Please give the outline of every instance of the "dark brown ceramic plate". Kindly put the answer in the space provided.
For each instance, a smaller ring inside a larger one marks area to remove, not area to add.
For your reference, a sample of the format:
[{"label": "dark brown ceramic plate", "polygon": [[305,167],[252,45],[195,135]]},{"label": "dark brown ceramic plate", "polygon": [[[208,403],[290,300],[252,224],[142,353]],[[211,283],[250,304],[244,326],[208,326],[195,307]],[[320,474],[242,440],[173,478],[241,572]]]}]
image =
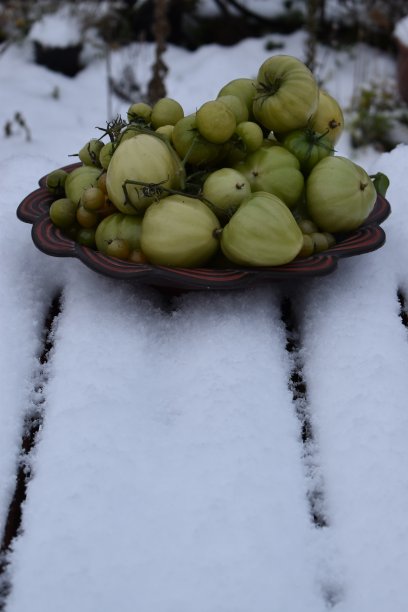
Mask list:
[{"label": "dark brown ceramic plate", "polygon": [[[32,224],[32,239],[37,248],[48,255],[60,257],[76,257],[88,267],[96,272],[113,278],[139,282],[148,285],[180,290],[229,290],[240,289],[264,282],[297,279],[327,275],[336,269],[339,259],[371,252],[382,247],[385,241],[385,234],[380,225],[391,213],[390,203],[383,197],[378,195],[373,211],[363,225],[355,231],[338,237],[336,245],[322,252],[307,258],[300,258],[286,265],[264,268],[248,268],[240,267],[222,268],[210,267],[190,269],[131,263],[110,257],[88,247],[80,245],[67,237],[52,223],[49,217],[49,208],[54,198],[46,189],[45,184],[46,176],[39,180],[39,188],[26,196],[17,208],[17,216],[21,221]],[[63,169],[71,171],[80,164],[73,164]]]}]

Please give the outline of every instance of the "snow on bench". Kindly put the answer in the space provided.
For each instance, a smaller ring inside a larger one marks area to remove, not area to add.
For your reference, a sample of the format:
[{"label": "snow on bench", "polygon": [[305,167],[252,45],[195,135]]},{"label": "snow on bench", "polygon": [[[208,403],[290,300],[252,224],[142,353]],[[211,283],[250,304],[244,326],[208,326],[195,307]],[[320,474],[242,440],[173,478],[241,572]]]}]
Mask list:
[{"label": "snow on bench", "polygon": [[[242,292],[185,294],[169,300],[153,289],[132,286],[98,276],[74,260],[57,260],[35,251],[24,224],[0,224],[2,257],[1,282],[2,386],[0,444],[0,520],[3,532],[2,581],[3,609],[9,612],[145,610],[151,612],[239,612],[258,611],[319,612],[331,607],[342,612],[405,612],[408,590],[405,574],[408,550],[408,528],[405,515],[408,504],[408,414],[406,403],[407,333],[401,310],[407,295],[407,231],[403,224],[407,169],[405,147],[381,158],[380,168],[391,177],[389,197],[394,212],[384,225],[388,239],[382,250],[341,262],[337,271],[326,278],[294,284],[276,284]],[[1,205],[8,210],[35,186],[36,179],[47,171],[45,160],[37,161],[16,189],[12,178],[19,162],[10,160]],[[22,453],[25,426],[33,414],[31,449]],[[20,455],[27,472],[20,469],[20,503],[14,497]]]}]

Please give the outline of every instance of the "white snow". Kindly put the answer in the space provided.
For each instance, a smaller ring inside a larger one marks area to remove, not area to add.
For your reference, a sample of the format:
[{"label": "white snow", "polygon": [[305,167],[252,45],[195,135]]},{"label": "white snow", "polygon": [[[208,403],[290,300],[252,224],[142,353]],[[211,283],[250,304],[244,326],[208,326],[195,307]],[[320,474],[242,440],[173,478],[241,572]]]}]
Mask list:
[{"label": "white snow", "polygon": [[398,21],[395,27],[394,32],[395,37],[402,46],[408,47],[408,14],[407,16]]},{"label": "white snow", "polygon": [[[106,69],[103,60],[95,60],[73,80],[32,64],[28,47],[12,47],[0,55],[0,127],[10,120],[14,132],[8,138],[1,132],[0,253],[0,339],[0,526],[3,530],[14,484],[24,417],[39,401],[34,389],[40,377],[38,362],[44,316],[55,293],[62,289],[62,309],[57,322],[44,392],[44,421],[34,453],[21,530],[8,556],[11,591],[6,601],[6,612],[104,612],[141,610],[151,612],[322,612],[331,606],[340,612],[405,612],[408,599],[406,576],[408,565],[408,417],[406,397],[407,334],[398,317],[397,288],[408,292],[408,221],[406,201],[408,190],[408,145],[403,143],[385,155],[370,149],[354,152],[345,133],[337,152],[354,158],[370,172],[381,171],[389,176],[392,214],[384,224],[387,244],[377,252],[342,261],[333,275],[289,287],[278,284],[240,292],[186,294],[175,299],[175,311],[165,310],[157,290],[133,286],[96,275],[77,260],[52,258],[39,252],[31,242],[29,226],[18,221],[14,212],[23,197],[36,188],[38,179],[52,169],[70,163],[71,158],[107,119]],[[252,76],[268,54],[262,40],[246,40],[231,49],[212,45],[191,53],[169,46],[167,92],[182,103],[187,113],[214,96],[225,82],[240,76]],[[314,433],[311,463],[300,440],[300,426],[288,386],[291,365],[280,315],[280,299],[290,292],[301,329],[301,356],[307,388],[307,405]],[[353,56],[320,50],[319,67],[327,89],[346,106],[354,92],[356,75],[365,61],[368,71],[393,75],[393,61],[363,47]],[[137,77],[146,84],[154,54],[151,45],[134,46],[112,57],[115,72],[132,58]],[[322,496],[320,508],[328,523],[324,528],[313,525],[307,495],[318,488]],[[285,42],[285,51],[302,58],[305,38],[300,34],[273,38]],[[20,111],[31,131],[31,142],[12,118]],[[128,105],[114,99],[113,113],[124,113]]]},{"label": "white snow", "polygon": [[64,6],[53,13],[47,13],[34,23],[29,32],[28,39],[41,43],[45,47],[65,47],[81,43],[81,24],[80,20],[74,11],[70,6]]}]

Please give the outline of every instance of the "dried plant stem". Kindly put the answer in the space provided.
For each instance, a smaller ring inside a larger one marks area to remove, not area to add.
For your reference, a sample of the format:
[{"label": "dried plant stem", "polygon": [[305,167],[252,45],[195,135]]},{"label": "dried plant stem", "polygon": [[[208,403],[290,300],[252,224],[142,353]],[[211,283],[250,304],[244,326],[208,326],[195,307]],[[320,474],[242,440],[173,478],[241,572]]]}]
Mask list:
[{"label": "dried plant stem", "polygon": [[152,77],[148,85],[148,101],[152,104],[166,95],[166,90],[164,81],[168,68],[163,59],[163,56],[166,50],[166,43],[170,28],[167,17],[167,0],[155,0],[154,5],[154,32],[156,44],[156,58],[152,68]]}]

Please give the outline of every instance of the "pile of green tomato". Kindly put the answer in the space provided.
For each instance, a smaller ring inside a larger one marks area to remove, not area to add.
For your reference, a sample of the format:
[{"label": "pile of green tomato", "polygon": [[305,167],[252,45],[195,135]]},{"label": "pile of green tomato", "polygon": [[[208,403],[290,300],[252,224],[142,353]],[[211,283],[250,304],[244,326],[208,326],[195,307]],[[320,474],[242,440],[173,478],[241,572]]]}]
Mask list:
[{"label": "pile of green tomato", "polygon": [[330,94],[319,87],[311,71],[301,60],[289,55],[274,55],[263,62],[255,78],[237,78],[224,85],[214,99],[205,102],[193,113],[186,116],[179,101],[165,96],[152,105],[139,101],[129,107],[126,120],[120,117],[108,122],[100,137],[90,139],[79,152],[80,166],[68,173],[62,168],[48,174],[46,188],[56,196],[50,208],[51,221],[74,240],[110,256],[133,262],[178,267],[196,267],[206,265],[276,266],[325,250],[335,244],[337,235],[356,230],[373,210],[377,195],[374,182],[364,169],[347,158],[336,155],[334,147],[344,129],[344,117],[339,104]]}]

